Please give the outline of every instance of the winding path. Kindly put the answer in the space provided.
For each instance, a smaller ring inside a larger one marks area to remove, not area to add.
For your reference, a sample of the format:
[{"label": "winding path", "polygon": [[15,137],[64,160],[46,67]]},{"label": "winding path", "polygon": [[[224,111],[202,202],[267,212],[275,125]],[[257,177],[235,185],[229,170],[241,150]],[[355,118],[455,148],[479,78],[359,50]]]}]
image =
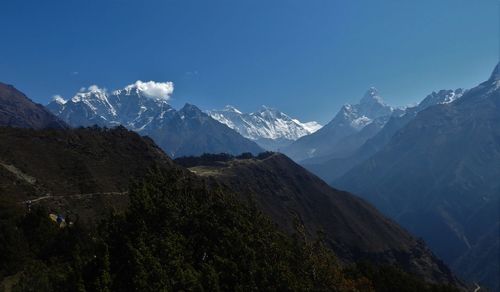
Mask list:
[{"label": "winding path", "polygon": [[96,196],[103,195],[127,195],[128,191],[124,192],[111,192],[91,193],[81,194],[61,195],[54,196],[50,194],[46,195],[35,199],[27,200],[19,202],[19,203],[24,204],[33,203],[31,204],[44,200],[48,199],[65,198],[69,198],[67,197],[74,198],[80,198]]},{"label": "winding path", "polygon": [[476,283],[473,284],[477,286],[476,287],[474,291],[475,292],[479,292],[481,289],[481,287]]}]

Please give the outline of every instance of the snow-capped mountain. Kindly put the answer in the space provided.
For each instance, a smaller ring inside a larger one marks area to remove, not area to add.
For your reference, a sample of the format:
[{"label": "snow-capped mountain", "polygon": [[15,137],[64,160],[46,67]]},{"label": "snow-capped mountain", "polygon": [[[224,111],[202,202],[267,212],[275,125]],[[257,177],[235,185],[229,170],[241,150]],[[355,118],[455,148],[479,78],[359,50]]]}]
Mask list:
[{"label": "snow-capped mountain", "polygon": [[447,104],[453,102],[458,99],[462,97],[466,92],[466,90],[462,89],[457,89],[455,90],[441,90],[437,92],[434,92],[429,95],[423,100],[420,102],[416,108],[416,111],[420,111],[430,106],[440,104]]},{"label": "snow-capped mountain", "polygon": [[[391,115],[403,113],[403,110],[386,105],[376,89],[371,87],[363,97],[358,104],[353,105],[349,104],[344,105],[332,120],[317,132],[299,139],[284,149],[284,153],[298,161],[314,157],[324,157],[329,156],[341,149],[343,154],[344,150],[349,150],[357,148],[374,135],[383,127]],[[349,149],[344,149],[347,144]]]},{"label": "snow-capped mountain", "polygon": [[211,117],[235,130],[243,136],[255,141],[261,146],[269,150],[276,150],[304,136],[311,134],[321,128],[320,124],[316,122],[312,122],[304,123],[285,114],[275,109],[264,106],[257,112],[249,113],[243,113],[233,106],[228,105],[222,110],[214,110],[207,112]]},{"label": "snow-capped mountain", "polygon": [[141,134],[149,136],[172,157],[184,155],[199,155],[205,153],[221,153],[240,154],[244,152],[257,153],[263,151],[257,144],[243,137],[235,131],[213,119],[193,105],[186,104],[181,110],[177,111],[168,104],[168,100],[173,91],[173,86],[171,82],[162,83],[138,81],[120,90],[116,90],[110,93],[106,90],[94,85],[82,90],[69,100],[57,96],[46,106],[50,111],[73,127],[98,125],[104,127],[111,127],[122,125]]},{"label": "snow-capped mountain", "polygon": [[[105,89],[93,85],[85,89],[80,90],[73,98],[66,100],[57,95],[47,107],[52,112],[73,126],[87,126],[96,125],[110,127],[121,125],[138,132],[145,130],[149,124],[156,120],[162,120],[176,112],[167,102],[170,95],[173,90],[173,85],[170,83],[143,82],[139,81],[134,84],[128,86],[121,90],[117,90],[110,93]],[[155,93],[151,88],[162,87],[171,87],[170,93],[160,92]]]},{"label": "snow-capped mountain", "polygon": [[442,91],[429,95],[419,106],[423,107],[432,100],[435,104],[421,110],[389,136],[377,151],[356,164],[346,173],[331,182],[337,187],[357,194],[372,203],[380,210],[397,221],[414,234],[423,238],[437,255],[468,281],[481,283],[495,291],[500,291],[500,282],[498,260],[500,248],[499,234],[500,220],[498,209],[500,205],[500,84],[500,64],[498,64],[488,80],[467,91]]},{"label": "snow-capped mountain", "polygon": [[[341,112],[341,116],[339,120],[334,119],[337,123],[347,122],[353,129],[360,130],[378,118],[390,116],[395,109],[385,104],[377,89],[372,87],[365,94],[358,104],[353,105],[347,104],[342,107]],[[331,126],[335,126],[337,124],[333,122]]]},{"label": "snow-capped mountain", "polygon": [[[427,95],[418,105],[406,108],[401,114],[394,113],[383,127],[371,138],[356,149],[352,149],[350,155],[326,157],[318,157],[305,160],[301,162],[305,167],[326,181],[331,182],[343,175],[355,166],[369,158],[379,151],[383,149],[395,134],[413,120],[415,119],[418,113],[432,106],[443,104],[448,104],[461,98],[467,91],[463,89],[458,89],[454,90],[441,90]],[[362,130],[358,135],[369,130],[373,125]],[[342,143],[342,145],[350,146],[349,143]]]}]

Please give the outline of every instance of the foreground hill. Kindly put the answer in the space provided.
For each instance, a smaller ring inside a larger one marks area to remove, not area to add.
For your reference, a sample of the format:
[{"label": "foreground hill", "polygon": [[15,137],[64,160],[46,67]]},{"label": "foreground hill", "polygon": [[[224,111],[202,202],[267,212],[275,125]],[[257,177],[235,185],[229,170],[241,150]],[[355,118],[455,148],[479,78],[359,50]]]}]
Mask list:
[{"label": "foreground hill", "polygon": [[497,67],[489,80],[468,91],[459,99],[451,103],[432,106],[418,113],[414,119],[396,133],[384,147],[372,157],[359,165],[334,182],[335,185],[364,197],[415,234],[424,238],[435,252],[458,271],[467,276],[469,280],[485,284],[494,289],[499,290],[499,271],[498,258],[500,245],[498,238],[500,222],[498,212],[500,196],[500,105],[500,66]]},{"label": "foreground hill", "polygon": [[[176,165],[151,141],[121,127],[116,129],[35,130],[29,129],[0,128],[0,231],[0,287],[12,287],[20,291],[63,291],[123,291],[127,290],[156,291],[163,289],[176,290],[261,290],[265,289],[307,291],[329,290],[340,291],[387,291],[387,287],[400,291],[411,291],[408,287],[422,291],[455,291],[454,287],[431,285],[392,266],[377,267],[374,263],[397,263],[417,260],[418,271],[433,271],[431,279],[443,284],[455,284],[454,277],[420,245],[393,255],[380,253],[371,263],[345,268],[337,263],[334,255],[317,240],[304,240],[300,236],[303,224],[311,232],[309,222],[297,223],[297,234],[294,238],[281,232],[265,213],[241,203],[232,193],[243,189],[234,185],[234,190],[201,179],[182,167]],[[363,246],[374,238],[374,250],[383,250],[413,240],[396,226],[387,221],[386,228],[368,220],[347,225],[353,230],[344,229],[334,243],[344,247],[340,252],[348,251],[359,236]],[[351,220],[372,219],[373,208],[345,193],[336,202],[345,208],[362,212],[358,215],[349,214],[337,228]],[[372,227],[384,235],[391,234],[392,238],[384,237],[362,238]],[[64,220],[65,226],[49,220],[51,212]],[[289,177],[269,178],[268,183],[276,185]],[[419,254],[421,259],[408,257],[410,253]],[[338,210],[344,217],[350,212]]]},{"label": "foreground hill", "polygon": [[258,158],[234,159],[228,156],[204,156],[200,158],[178,158],[177,162],[188,167],[193,172],[204,177],[210,177],[237,192],[242,200],[253,202],[276,222],[282,228],[290,233],[294,233],[298,225],[304,226],[307,237],[313,239],[317,237],[317,231],[322,232],[328,245],[345,262],[353,262],[365,259],[375,262],[400,266],[406,270],[434,282],[447,282],[452,283],[456,281],[447,267],[436,258],[422,242],[418,241],[395,223],[385,217],[364,201],[348,193],[335,190],[282,154],[265,154]]},{"label": "foreground hill", "polygon": [[53,115],[41,105],[33,103],[30,99],[11,85],[8,85],[0,82],[0,125],[12,127],[29,128],[39,129],[46,128],[62,128],[66,127],[65,123],[60,120]]},{"label": "foreground hill", "polygon": [[[211,192],[205,188],[203,182],[186,170],[174,165],[170,159],[149,140],[122,128],[112,130],[84,129],[60,131],[47,130],[39,131],[8,128],[0,128],[1,137],[0,166],[0,288],[13,287],[15,291],[105,291],[213,290],[317,290],[334,289],[359,291],[373,288],[369,281],[345,274],[335,262],[332,254],[318,244],[307,246],[279,232],[265,216],[240,204],[229,193]],[[59,214],[65,224],[50,221],[49,213]],[[106,207],[115,209],[114,216],[105,216]],[[32,199],[26,210],[22,203],[27,197]],[[104,220],[88,221],[90,215]],[[137,179],[140,183],[128,184],[131,178]]]},{"label": "foreground hill", "polygon": [[[84,91],[78,92],[73,98],[66,100],[59,97],[46,106],[50,111],[74,127],[97,125],[103,127],[113,127],[121,125],[142,135],[151,137],[166,153],[172,157],[188,155],[200,155],[204,153],[217,153],[224,152],[237,155],[246,152],[258,153],[263,150],[256,143],[245,138],[229,127],[217,121],[193,105],[187,103],[181,110],[176,110],[169,105],[168,96],[173,90],[173,85],[168,83],[142,82],[138,80],[136,83],[110,93],[104,89],[93,85]],[[163,91],[155,90],[159,87],[165,87]]]},{"label": "foreground hill", "polygon": [[72,130],[46,130],[40,131],[29,129],[0,128],[0,192],[2,199],[17,202],[32,200],[34,205],[42,203],[50,205],[55,211],[64,212],[69,208],[74,213],[78,213],[87,219],[110,206],[120,208],[126,206],[127,200],[126,193],[132,179],[140,179],[146,175],[150,169],[158,167],[175,168],[173,162],[149,139],[143,138],[121,127],[113,130],[103,130],[95,128]]}]

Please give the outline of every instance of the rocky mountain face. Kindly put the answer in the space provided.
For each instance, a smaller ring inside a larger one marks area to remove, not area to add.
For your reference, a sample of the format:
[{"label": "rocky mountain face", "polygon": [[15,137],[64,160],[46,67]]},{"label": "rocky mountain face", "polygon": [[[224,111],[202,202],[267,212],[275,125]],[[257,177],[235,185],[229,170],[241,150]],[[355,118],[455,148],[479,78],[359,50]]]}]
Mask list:
[{"label": "rocky mountain face", "polygon": [[225,159],[225,157],[177,159],[176,162],[189,167],[191,171],[203,177],[209,177],[238,193],[242,201],[254,203],[267,214],[282,228],[292,234],[296,232],[298,226],[304,226],[304,231],[311,240],[318,236],[318,232],[322,232],[327,243],[343,261],[350,263],[362,260],[367,260],[382,264],[397,265],[409,272],[434,282],[456,282],[448,268],[430,252],[423,242],[417,240],[395,223],[385,217],[364,201],[350,194],[332,188],[282,154],[266,154],[257,158],[239,159]]},{"label": "rocky mountain face", "polygon": [[46,128],[64,128],[68,126],[62,121],[54,116],[41,105],[33,103],[30,99],[11,85],[0,83],[0,126],[27,128],[41,129]]},{"label": "rocky mountain face", "polygon": [[358,104],[354,105],[347,104],[343,106],[333,119],[333,120],[316,132],[310,135],[302,137],[287,147],[283,149],[284,153],[296,161],[302,161],[308,159],[315,158],[328,157],[332,158],[338,155],[346,155],[361,145],[380,130],[393,113],[399,113],[400,109],[395,109],[385,104],[375,88],[371,88],[360,101]]},{"label": "rocky mountain face", "polygon": [[77,93],[73,98],[66,100],[59,98],[54,100],[46,107],[73,127],[97,125],[104,127],[113,127],[121,125],[140,134],[149,136],[168,154],[172,157],[187,155],[199,155],[205,153],[219,153],[224,152],[234,154],[240,154],[246,152],[257,153],[263,150],[257,144],[241,136],[235,131],[213,119],[195,106],[187,104],[181,109],[177,111],[168,104],[168,94],[149,90],[155,83],[146,83],[138,81],[136,84],[130,85],[121,90],[117,90],[110,93],[96,86],[91,86],[87,90]]},{"label": "rocky mountain face", "polygon": [[410,121],[393,135],[385,146],[370,158],[349,171],[343,176],[333,182],[334,185],[360,195],[376,205],[382,211],[396,220],[416,235],[423,237],[436,253],[459,272],[466,276],[468,280],[484,284],[495,290],[499,289],[499,268],[498,264],[499,246],[499,228],[500,170],[500,92],[499,65],[489,80],[468,91],[459,99],[453,102],[435,105],[421,111]]},{"label": "rocky mountain face", "polygon": [[[374,125],[367,126],[362,130],[358,136],[364,132],[370,131],[365,137],[372,137],[365,140],[366,142],[357,148],[351,143],[345,143],[350,140],[345,138],[343,145],[339,145],[336,154],[343,153],[347,155],[336,155],[333,157],[321,157],[304,160],[301,164],[314,173],[326,181],[331,182],[340,177],[355,166],[369,158],[383,148],[390,140],[395,133],[415,118],[419,112],[431,106],[441,104],[447,104],[456,100],[463,96],[465,90],[460,89],[454,90],[442,90],[438,92],[434,92],[429,95],[416,106],[412,107],[406,108],[403,113],[393,114],[385,124],[377,124],[373,130]],[[351,153],[341,150],[347,147],[354,149]]]},{"label": "rocky mountain face", "polygon": [[235,130],[243,136],[254,141],[266,150],[278,150],[288,145],[299,138],[313,133],[322,127],[318,122],[310,122],[304,123],[292,118],[284,113],[274,109],[264,106],[259,111],[252,113],[243,113],[232,106],[227,106],[222,110],[214,110],[207,112],[211,117]]}]

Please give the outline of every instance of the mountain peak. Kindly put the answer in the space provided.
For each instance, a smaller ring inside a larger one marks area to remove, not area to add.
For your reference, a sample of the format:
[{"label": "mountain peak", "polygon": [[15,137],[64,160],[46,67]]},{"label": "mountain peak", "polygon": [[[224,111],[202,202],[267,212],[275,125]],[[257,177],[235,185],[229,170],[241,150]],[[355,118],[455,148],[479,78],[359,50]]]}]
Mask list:
[{"label": "mountain peak", "polygon": [[185,114],[201,114],[203,113],[198,107],[194,105],[189,103],[185,103],[184,107],[179,111]]},{"label": "mountain peak", "polygon": [[224,111],[229,112],[233,112],[238,114],[242,114],[242,112],[235,107],[231,105],[227,105],[224,107]]},{"label": "mountain peak", "polygon": [[208,112],[211,117],[235,130],[243,136],[252,140],[258,141],[265,143],[260,145],[269,150],[275,150],[281,147],[289,141],[296,140],[301,137],[309,134],[319,129],[321,125],[315,122],[303,123],[274,108],[262,105],[258,111],[250,113],[243,113],[231,106],[227,106],[222,110],[214,110]]},{"label": "mountain peak", "polygon": [[73,102],[79,102],[83,100],[94,99],[94,97],[99,100],[107,100],[107,93],[106,89],[102,88],[100,88],[96,85],[92,85],[87,88],[83,88],[70,100]]},{"label": "mountain peak", "polygon": [[263,118],[266,119],[277,120],[275,119],[281,118],[284,116],[286,116],[289,120],[290,118],[278,110],[264,105],[262,105],[260,110],[256,113],[259,115]]},{"label": "mountain peak", "polygon": [[384,102],[378,91],[375,87],[372,87],[368,89],[368,90],[360,101],[360,104],[364,104],[371,103],[369,104],[375,103],[384,104]]},{"label": "mountain peak", "polygon": [[66,104],[67,100],[65,100],[62,96],[58,95],[55,95],[54,97],[53,95],[52,102],[54,102],[58,104],[62,105]]},{"label": "mountain peak", "polygon": [[495,67],[493,71],[489,80],[492,81],[499,81],[500,79],[500,61]]},{"label": "mountain peak", "polygon": [[261,105],[259,112],[259,113],[263,113],[267,112],[270,113],[274,113],[279,112],[276,109],[265,105]]}]

